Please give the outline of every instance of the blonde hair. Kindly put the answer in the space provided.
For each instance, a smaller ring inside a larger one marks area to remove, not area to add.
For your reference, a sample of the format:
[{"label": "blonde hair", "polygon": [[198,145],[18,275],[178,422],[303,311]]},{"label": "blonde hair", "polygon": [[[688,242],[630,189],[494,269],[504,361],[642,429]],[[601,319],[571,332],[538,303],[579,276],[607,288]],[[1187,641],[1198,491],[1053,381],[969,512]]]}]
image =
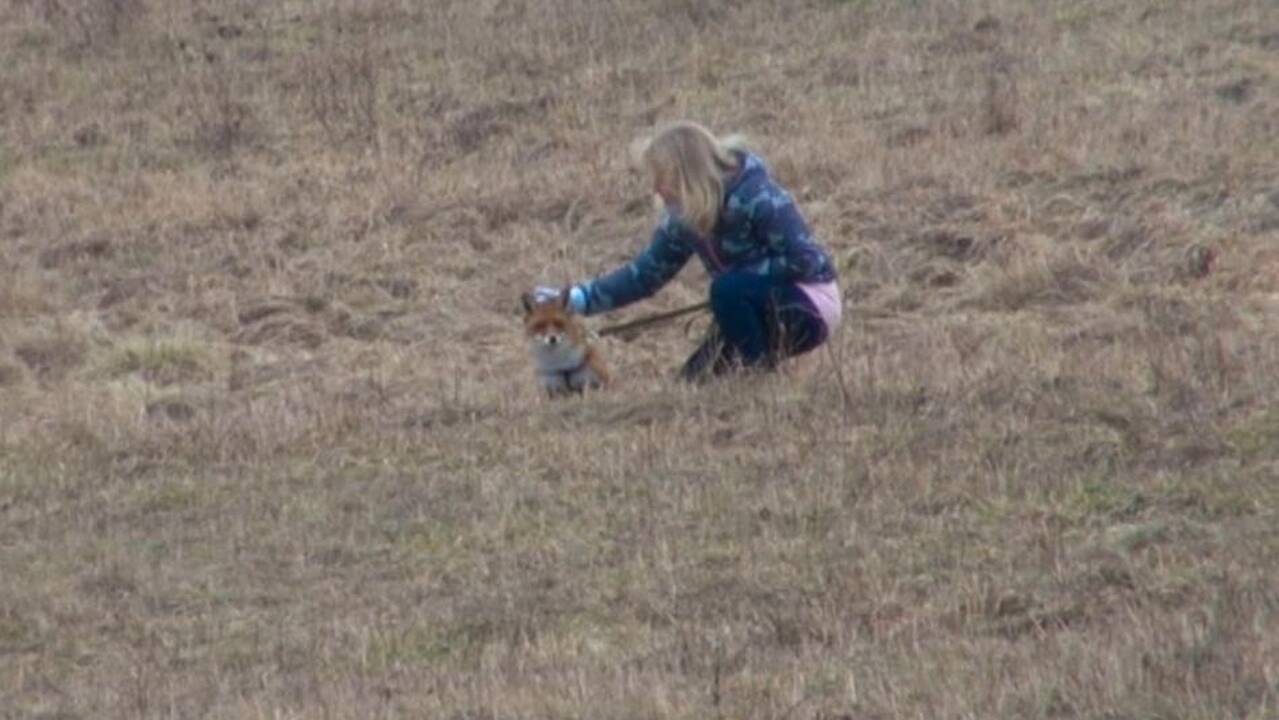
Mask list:
[{"label": "blonde hair", "polygon": [[709,235],[716,224],[723,199],[725,175],[739,166],[735,153],[746,149],[745,139],[735,134],[720,139],[703,126],[691,121],[679,121],[663,127],[651,136],[639,139],[632,146],[632,157],[636,164],[647,170],[653,180],[662,179],[679,197],[681,219],[700,235]]}]

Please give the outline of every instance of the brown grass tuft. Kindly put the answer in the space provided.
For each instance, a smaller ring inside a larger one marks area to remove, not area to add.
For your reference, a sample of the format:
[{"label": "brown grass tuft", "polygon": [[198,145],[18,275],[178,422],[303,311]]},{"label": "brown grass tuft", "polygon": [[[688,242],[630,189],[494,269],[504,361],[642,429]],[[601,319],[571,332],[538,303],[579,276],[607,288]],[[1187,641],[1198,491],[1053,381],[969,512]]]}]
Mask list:
[{"label": "brown grass tuft", "polygon": [[22,384],[26,378],[26,371],[23,365],[6,359],[0,359],[0,388],[17,386]]},{"label": "brown grass tuft", "polygon": [[42,381],[56,382],[64,378],[85,362],[89,351],[89,344],[86,338],[74,329],[66,326],[60,326],[52,329],[38,331],[27,334],[15,341],[13,345],[13,354],[32,372]]}]

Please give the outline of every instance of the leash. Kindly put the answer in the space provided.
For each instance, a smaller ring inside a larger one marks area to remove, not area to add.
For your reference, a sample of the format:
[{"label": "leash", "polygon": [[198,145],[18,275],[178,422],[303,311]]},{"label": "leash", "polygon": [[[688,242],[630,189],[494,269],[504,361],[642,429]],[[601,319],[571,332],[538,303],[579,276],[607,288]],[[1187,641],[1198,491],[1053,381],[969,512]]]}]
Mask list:
[{"label": "leash", "polygon": [[623,334],[633,333],[651,326],[659,324],[690,314],[703,311],[709,308],[709,302],[703,302],[675,310],[652,315],[600,329],[595,334],[601,337]]}]

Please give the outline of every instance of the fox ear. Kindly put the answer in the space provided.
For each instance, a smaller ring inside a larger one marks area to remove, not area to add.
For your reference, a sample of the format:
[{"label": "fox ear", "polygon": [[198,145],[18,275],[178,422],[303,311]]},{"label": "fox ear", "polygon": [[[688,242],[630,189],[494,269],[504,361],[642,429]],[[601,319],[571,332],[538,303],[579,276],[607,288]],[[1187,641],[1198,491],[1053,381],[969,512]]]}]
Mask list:
[{"label": "fox ear", "polygon": [[523,310],[526,314],[531,312],[535,304],[535,299],[532,292],[526,292],[522,294],[520,299]]}]

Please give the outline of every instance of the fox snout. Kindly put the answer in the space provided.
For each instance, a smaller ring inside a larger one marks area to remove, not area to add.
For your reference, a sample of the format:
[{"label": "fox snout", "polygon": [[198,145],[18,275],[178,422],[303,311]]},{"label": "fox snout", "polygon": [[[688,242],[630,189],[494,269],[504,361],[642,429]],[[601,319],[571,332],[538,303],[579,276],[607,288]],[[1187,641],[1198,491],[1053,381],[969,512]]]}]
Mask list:
[{"label": "fox snout", "polygon": [[554,346],[569,342],[571,338],[569,331],[565,328],[559,327],[549,326],[545,323],[533,323],[527,330],[530,337],[533,341],[541,344]]}]

